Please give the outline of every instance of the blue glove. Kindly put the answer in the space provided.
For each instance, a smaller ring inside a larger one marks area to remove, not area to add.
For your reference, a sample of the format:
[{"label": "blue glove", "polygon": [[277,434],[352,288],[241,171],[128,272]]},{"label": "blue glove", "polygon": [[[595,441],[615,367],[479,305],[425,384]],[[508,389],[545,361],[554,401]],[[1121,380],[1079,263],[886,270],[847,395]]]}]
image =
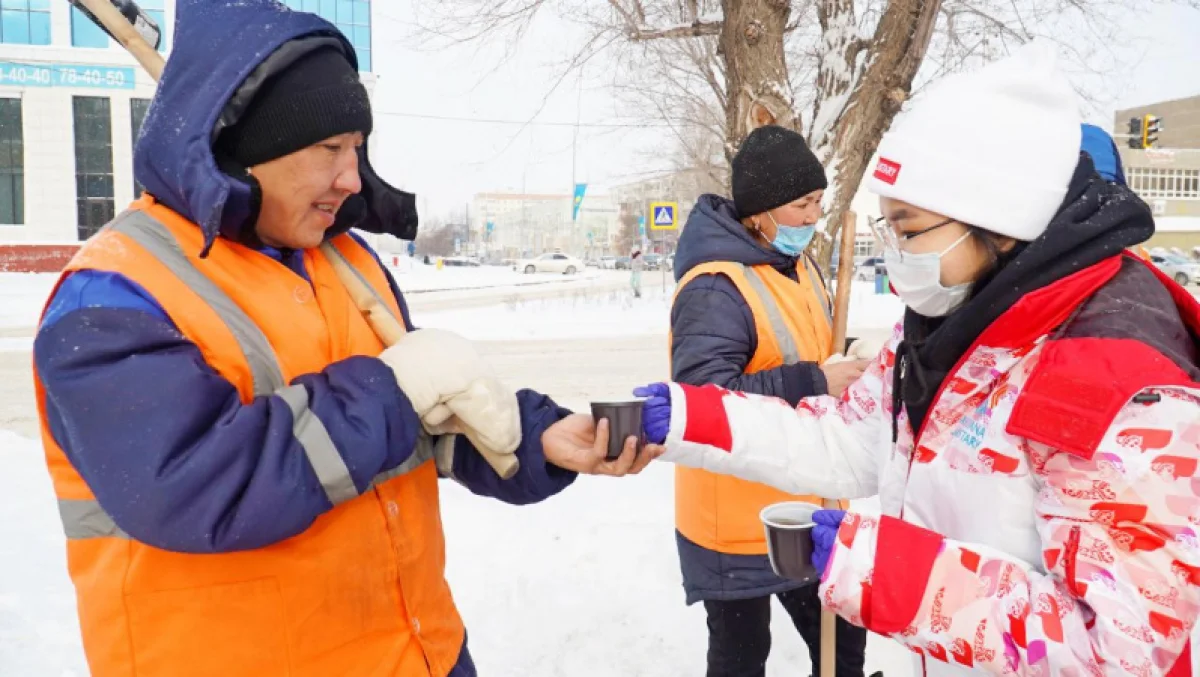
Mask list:
[{"label": "blue glove", "polygon": [[638,397],[647,398],[644,404],[643,415],[643,428],[648,442],[659,445],[664,444],[669,430],[671,414],[670,388],[664,383],[656,383],[634,389],[633,394]]},{"label": "blue glove", "polygon": [[811,534],[813,543],[812,562],[819,573],[823,576],[829,560],[830,555],[836,543],[837,534],[846,511],[842,510],[818,510],[813,513],[812,517],[815,524]]}]

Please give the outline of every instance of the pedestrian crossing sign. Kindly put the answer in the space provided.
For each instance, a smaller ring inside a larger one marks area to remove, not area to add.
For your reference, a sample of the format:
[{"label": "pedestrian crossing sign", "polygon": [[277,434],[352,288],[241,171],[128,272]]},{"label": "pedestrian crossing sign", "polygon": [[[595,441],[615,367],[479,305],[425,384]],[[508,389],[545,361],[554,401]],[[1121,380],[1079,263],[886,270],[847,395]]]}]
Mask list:
[{"label": "pedestrian crossing sign", "polygon": [[676,230],[678,226],[678,205],[674,202],[655,202],[650,204],[650,226],[651,230]]}]

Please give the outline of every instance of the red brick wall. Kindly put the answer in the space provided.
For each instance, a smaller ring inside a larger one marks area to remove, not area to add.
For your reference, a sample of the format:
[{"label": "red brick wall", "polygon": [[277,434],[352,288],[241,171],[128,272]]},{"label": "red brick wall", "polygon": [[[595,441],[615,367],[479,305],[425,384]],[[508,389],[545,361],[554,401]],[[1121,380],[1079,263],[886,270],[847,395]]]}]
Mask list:
[{"label": "red brick wall", "polygon": [[0,272],[57,272],[62,270],[79,249],[79,244],[48,245],[44,244],[0,244]]}]

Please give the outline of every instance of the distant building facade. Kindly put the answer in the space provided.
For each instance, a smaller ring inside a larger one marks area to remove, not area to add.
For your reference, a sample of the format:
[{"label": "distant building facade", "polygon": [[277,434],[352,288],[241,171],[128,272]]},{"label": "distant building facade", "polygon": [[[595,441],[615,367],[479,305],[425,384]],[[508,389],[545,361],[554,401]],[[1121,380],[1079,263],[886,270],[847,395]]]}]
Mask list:
[{"label": "distant building facade", "polygon": [[[1151,247],[1177,248],[1187,252],[1200,245],[1200,95],[1189,98],[1160,102],[1119,111],[1115,114],[1114,127],[1127,181],[1130,187],[1152,207],[1156,220],[1156,234],[1147,245]],[[1130,148],[1127,142],[1131,118],[1142,119],[1147,115],[1154,115],[1162,120],[1162,128],[1156,148],[1143,150]]]}]

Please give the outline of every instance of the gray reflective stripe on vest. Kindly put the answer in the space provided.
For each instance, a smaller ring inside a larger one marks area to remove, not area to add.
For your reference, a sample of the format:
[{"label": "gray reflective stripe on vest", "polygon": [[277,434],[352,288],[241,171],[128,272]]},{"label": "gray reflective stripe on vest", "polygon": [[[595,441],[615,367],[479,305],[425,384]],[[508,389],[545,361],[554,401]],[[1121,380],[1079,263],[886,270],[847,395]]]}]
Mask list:
[{"label": "gray reflective stripe on vest", "polygon": [[330,242],[326,241],[320,245],[320,250],[328,257],[336,257],[349,268],[358,279],[362,286],[369,291],[374,297],[377,303],[382,307],[404,328],[405,324],[401,318],[397,317],[391,308],[379,294],[375,288],[356,267],[351,264],[337,248]]},{"label": "gray reflective stripe on vest", "polygon": [[287,403],[293,415],[293,435],[304,449],[307,457],[332,504],[336,505],[358,495],[348,468],[322,423],[309,408],[308,391],[303,385],[286,387],[276,354],[262,331],[247,314],[189,260],[175,238],[165,226],[143,212],[135,211],[123,215],[111,225],[113,229],[130,237],[144,247],[213,309],[233,334],[251,367],[255,396],[276,394]]},{"label": "gray reflective stripe on vest", "polygon": [[395,468],[377,474],[372,480],[372,486],[377,486],[389,480],[409,472],[435,457],[435,446],[433,440],[423,433],[418,436],[417,444],[409,458]]},{"label": "gray reflective stripe on vest", "polygon": [[[829,296],[825,291],[820,276],[815,273],[815,264],[811,259],[806,256],[804,266],[808,274],[814,293],[818,296],[821,306],[824,311],[828,323],[832,326],[833,320]],[[841,348],[834,347],[837,352],[841,352]]]},{"label": "gray reflective stripe on vest", "polygon": [[[288,405],[293,417],[292,431],[317,475],[331,503],[336,505],[358,495],[349,471],[324,426],[308,406],[308,392],[303,386],[286,387],[277,357],[267,338],[249,316],[189,260],[176,239],[164,225],[140,210],[122,214],[106,227],[130,238],[140,245],[210,306],[231,332],[250,366],[255,396],[277,395]],[[95,500],[59,500],[60,515],[68,539],[107,537],[129,538]],[[416,463],[404,470],[393,472],[397,475],[420,464]],[[430,449],[424,461],[432,457],[432,444]]]},{"label": "gray reflective stripe on vest", "polygon": [[197,269],[187,257],[175,238],[166,227],[142,211],[131,211],[121,215],[107,227],[131,238],[150,253],[211,307],[233,334],[250,366],[255,396],[268,395],[286,385],[274,352],[268,340],[256,324],[216,284]]},{"label": "gray reflective stripe on vest", "polygon": [[127,534],[121,530],[99,504],[97,500],[79,500],[59,499],[58,506],[67,539],[84,539],[102,537],[128,538]]},{"label": "gray reflective stripe on vest", "polygon": [[358,496],[350,471],[324,426],[310,408],[307,388],[301,384],[279,389],[275,394],[287,403],[293,415],[293,435],[303,448],[330,502],[335,506]]},{"label": "gray reflective stripe on vest", "polygon": [[801,361],[799,353],[793,337],[783,318],[783,314],[774,297],[753,268],[742,266],[745,277],[760,299],[764,306],[773,332],[779,345],[784,364],[789,365],[797,364]]}]

